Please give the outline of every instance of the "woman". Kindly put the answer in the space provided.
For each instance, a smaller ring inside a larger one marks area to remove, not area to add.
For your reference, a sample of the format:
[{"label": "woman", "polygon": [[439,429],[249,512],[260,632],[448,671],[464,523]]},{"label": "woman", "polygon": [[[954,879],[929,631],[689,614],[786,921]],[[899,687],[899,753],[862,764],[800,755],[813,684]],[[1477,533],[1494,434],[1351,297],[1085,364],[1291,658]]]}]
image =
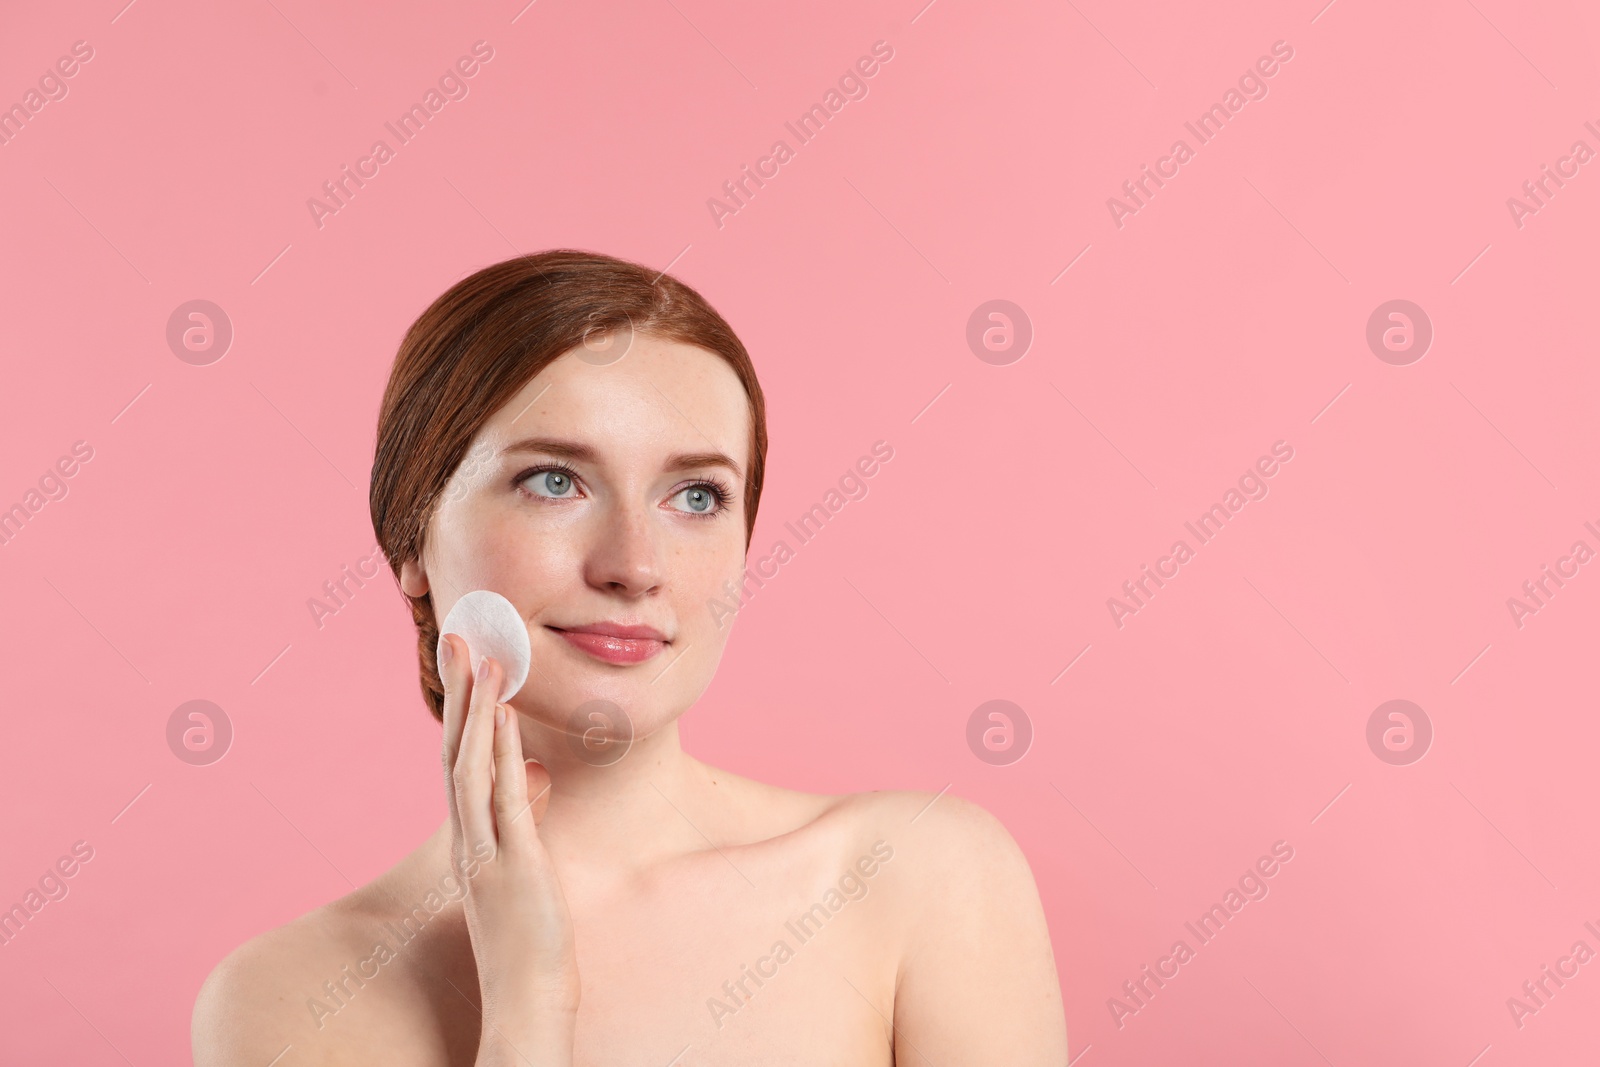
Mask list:
[{"label": "woman", "polygon": [[[952,796],[920,793],[807,794],[770,786],[709,767],[681,750],[677,722],[711,682],[731,628],[707,606],[742,581],[767,448],[763,395],[745,347],[698,293],[667,275],[603,255],[561,249],[493,265],[455,284],[412,325],[399,350],[381,408],[370,498],[374,528],[416,620],[422,695],[441,724],[447,821],[413,852],[371,884],[235,949],[200,989],[193,1020],[194,1061],[201,1067],[324,1064],[668,1064],[1065,1065],[1062,1001],[1044,917],[1026,860],[1005,830],[981,808]],[[534,661],[525,685],[500,705],[503,667],[488,657],[475,675],[465,640],[438,630],[456,599],[474,588],[502,593],[526,620]]]}]

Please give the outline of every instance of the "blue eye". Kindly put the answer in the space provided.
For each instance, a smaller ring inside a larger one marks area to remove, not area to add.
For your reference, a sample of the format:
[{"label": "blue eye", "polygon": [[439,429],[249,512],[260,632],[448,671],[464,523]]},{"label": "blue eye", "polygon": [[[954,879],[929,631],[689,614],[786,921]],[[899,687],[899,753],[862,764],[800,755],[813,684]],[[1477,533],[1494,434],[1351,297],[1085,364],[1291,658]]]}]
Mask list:
[{"label": "blue eye", "polygon": [[527,487],[534,495],[560,499],[566,498],[574,487],[574,478],[577,472],[563,464],[551,464],[529,470],[519,477],[519,484]]},{"label": "blue eye", "polygon": [[699,483],[682,489],[676,496],[685,498],[685,503],[688,509],[697,514],[713,514],[726,504],[725,497],[717,487],[707,483]]},{"label": "blue eye", "polygon": [[[564,463],[548,463],[524,471],[517,476],[516,484],[533,496],[556,500],[572,499],[575,495],[578,471]],[[714,478],[693,483],[674,494],[673,501],[683,499],[683,507],[676,509],[695,518],[711,518],[729,509],[732,496],[729,487]]]}]

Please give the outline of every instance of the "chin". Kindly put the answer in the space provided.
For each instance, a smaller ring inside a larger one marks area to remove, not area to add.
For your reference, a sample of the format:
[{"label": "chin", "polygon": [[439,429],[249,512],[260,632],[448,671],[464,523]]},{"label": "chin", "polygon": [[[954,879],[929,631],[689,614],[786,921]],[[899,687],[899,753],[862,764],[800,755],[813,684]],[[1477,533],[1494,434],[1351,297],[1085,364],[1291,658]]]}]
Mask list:
[{"label": "chin", "polygon": [[659,671],[633,679],[620,679],[609,672],[584,671],[589,677],[553,677],[554,686],[537,693],[522,692],[512,698],[512,706],[521,714],[572,739],[598,731],[620,738],[648,736],[675,720],[687,705],[679,703],[680,694],[652,686],[650,681]]}]

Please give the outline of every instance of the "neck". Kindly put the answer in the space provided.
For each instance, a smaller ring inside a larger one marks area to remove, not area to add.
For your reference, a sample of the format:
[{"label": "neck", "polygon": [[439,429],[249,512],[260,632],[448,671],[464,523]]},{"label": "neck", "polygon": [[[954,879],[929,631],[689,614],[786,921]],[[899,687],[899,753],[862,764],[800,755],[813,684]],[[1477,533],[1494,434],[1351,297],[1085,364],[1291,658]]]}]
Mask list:
[{"label": "neck", "polygon": [[[581,758],[566,734],[519,712],[519,729],[525,758],[539,762],[551,776],[547,808],[536,824],[539,838],[561,872],[569,893],[584,884],[596,890],[668,860],[746,838],[737,801],[741,780],[700,762],[682,750],[676,720],[646,737],[636,737],[621,757],[601,767],[592,761],[614,755],[604,749]],[[421,870],[448,870],[452,831],[447,819],[415,857]]]},{"label": "neck", "polygon": [[519,723],[524,758],[538,761],[550,775],[548,805],[538,824],[539,837],[563,872],[600,878],[625,877],[661,861],[708,848],[708,841],[721,843],[735,830],[728,777],[683,752],[676,720],[649,735],[600,745],[583,745],[581,740],[522,714]]}]

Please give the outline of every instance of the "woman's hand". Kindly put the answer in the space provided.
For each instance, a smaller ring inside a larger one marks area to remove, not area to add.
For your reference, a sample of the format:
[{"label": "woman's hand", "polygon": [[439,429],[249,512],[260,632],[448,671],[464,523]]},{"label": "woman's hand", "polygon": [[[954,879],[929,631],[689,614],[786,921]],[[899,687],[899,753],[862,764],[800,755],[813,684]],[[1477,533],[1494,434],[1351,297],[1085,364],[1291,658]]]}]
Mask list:
[{"label": "woman's hand", "polygon": [[535,827],[548,801],[549,775],[539,764],[523,760],[516,710],[497,703],[504,672],[492,658],[484,658],[476,678],[471,676],[468,646],[458,634],[441,637],[441,678],[444,684],[443,763],[452,831],[452,864],[467,883],[464,907],[478,973],[483,1017],[477,1065],[571,1064],[573,1027],[580,995],[572,922],[556,872]]}]

